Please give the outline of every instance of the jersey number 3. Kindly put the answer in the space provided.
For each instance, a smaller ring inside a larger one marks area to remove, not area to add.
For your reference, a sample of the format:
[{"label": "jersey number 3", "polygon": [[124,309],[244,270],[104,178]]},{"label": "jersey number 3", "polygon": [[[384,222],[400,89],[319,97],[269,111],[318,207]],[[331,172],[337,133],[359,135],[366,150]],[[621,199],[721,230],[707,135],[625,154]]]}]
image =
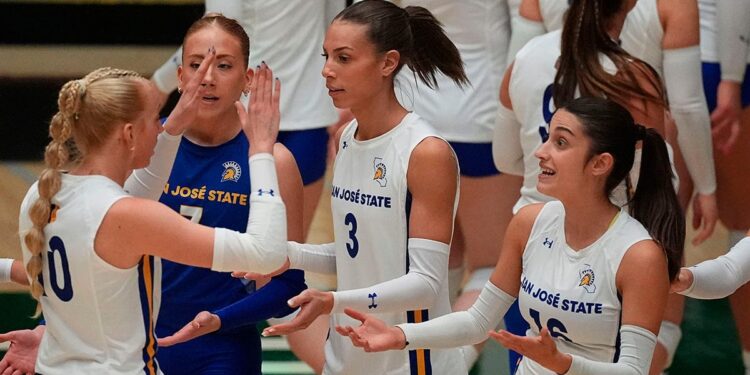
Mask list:
[{"label": "jersey number 3", "polygon": [[354,258],[357,256],[359,249],[358,239],[356,238],[357,226],[357,221],[355,216],[351,213],[347,213],[344,223],[349,227],[349,239],[352,242],[347,241],[346,246],[347,251],[350,257]]}]

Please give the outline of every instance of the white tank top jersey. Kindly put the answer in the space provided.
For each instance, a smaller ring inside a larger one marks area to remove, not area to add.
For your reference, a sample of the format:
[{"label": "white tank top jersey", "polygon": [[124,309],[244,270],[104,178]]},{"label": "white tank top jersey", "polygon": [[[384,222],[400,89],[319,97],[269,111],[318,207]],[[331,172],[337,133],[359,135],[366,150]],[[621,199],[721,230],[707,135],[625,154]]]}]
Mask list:
[{"label": "white tank top jersey", "polygon": [[623,49],[651,65],[663,80],[663,52],[662,43],[664,32],[659,16],[657,5],[657,0],[638,0],[635,6],[628,14],[620,37]]},{"label": "white tank top jersey", "polygon": [[[380,136],[363,142],[354,138],[358,125],[356,120],[352,121],[342,133],[334,166],[331,203],[335,241],[338,290],[347,290],[367,287],[405,275],[408,268],[408,253],[407,249],[409,214],[411,198],[407,186],[407,171],[412,150],[426,137],[438,137],[436,131],[416,114],[408,113],[397,127]],[[332,333],[327,340],[325,348],[325,374],[452,374],[465,373],[463,359],[458,349],[438,350],[393,351],[378,353],[367,353],[353,346],[348,338]],[[422,322],[451,312],[447,283],[442,283],[438,298],[423,310],[373,314],[390,325],[408,322]],[[358,325],[357,321],[343,314],[331,314],[331,327],[338,325]],[[447,264],[444,273],[442,280],[447,280]]]},{"label": "white tank top jersey", "polygon": [[[578,355],[591,360],[605,362],[616,362],[619,355],[619,335],[622,305],[615,281],[621,261],[630,247],[638,242],[651,239],[645,228],[623,210],[619,212],[606,232],[592,244],[578,251],[571,249],[566,243],[564,223],[565,219],[564,206],[558,201],[545,203],[534,224],[522,257],[522,275],[518,301],[521,313],[530,326],[526,336],[538,336],[542,327],[547,327],[560,352]],[[523,359],[516,374],[555,374],[532,361]]]},{"label": "white tank top jersey", "polygon": [[[718,39],[717,13],[716,0],[698,0],[700,23],[700,35],[701,57],[702,61],[707,62],[719,62]],[[747,62],[750,64],[750,54],[748,54]]]},{"label": "white tank top jersey", "polygon": [[538,0],[539,8],[543,23],[546,30],[550,31],[562,29],[564,22],[564,17],[566,12],[569,7],[569,0]]},{"label": "white tank top jersey", "polygon": [[238,20],[248,34],[251,42],[249,67],[254,67],[265,61],[282,81],[282,91],[280,109],[282,114],[280,128],[285,131],[310,129],[325,127],[332,124],[338,119],[338,115],[328,95],[321,73],[325,59],[321,57],[323,41],[327,26],[326,19],[326,1],[254,0],[256,1],[242,1],[242,17]]},{"label": "white tank top jersey", "polygon": [[446,33],[459,50],[470,85],[462,89],[449,78],[441,73],[437,74],[438,90],[432,90],[420,81],[416,83],[414,73],[405,67],[399,75],[397,96],[405,107],[412,109],[438,130],[441,135],[450,141],[474,143],[491,143],[498,102],[497,97],[504,71],[510,34],[510,25],[507,5],[505,1],[468,0],[464,1],[444,0],[404,0],[399,3],[403,6],[421,6],[429,9],[438,20],[442,23]]},{"label": "white tank top jersey", "polygon": [[[129,269],[121,269],[111,265],[99,257],[94,248],[94,241],[101,222],[111,206],[120,199],[128,196],[121,186],[103,176],[76,176],[63,174],[61,190],[52,198],[53,209],[49,224],[44,228],[46,245],[42,252],[42,274],[44,290],[41,302],[46,323],[46,330],[40,345],[35,371],[44,375],[65,374],[160,374],[155,358],[156,346],[154,333],[153,304],[161,287],[153,282],[160,279],[160,270],[154,266],[153,257],[145,256],[139,265]],[[24,263],[28,263],[31,255],[23,240],[23,236],[33,226],[27,214],[39,195],[36,182],[28,192],[21,206],[19,225]]]}]

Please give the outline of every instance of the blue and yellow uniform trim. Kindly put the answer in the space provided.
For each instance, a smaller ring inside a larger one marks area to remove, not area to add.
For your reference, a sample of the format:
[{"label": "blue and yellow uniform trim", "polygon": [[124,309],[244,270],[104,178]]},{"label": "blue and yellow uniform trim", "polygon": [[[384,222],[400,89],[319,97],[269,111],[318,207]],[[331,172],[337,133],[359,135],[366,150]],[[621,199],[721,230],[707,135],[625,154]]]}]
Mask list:
[{"label": "blue and yellow uniform trim", "polygon": [[154,294],[154,260],[152,256],[144,255],[138,266],[139,278],[139,288],[141,303],[141,308],[146,338],[144,346],[142,350],[144,365],[143,369],[145,374],[154,375],[158,374],[158,365],[155,359],[157,348],[156,338],[154,334],[153,302]]}]

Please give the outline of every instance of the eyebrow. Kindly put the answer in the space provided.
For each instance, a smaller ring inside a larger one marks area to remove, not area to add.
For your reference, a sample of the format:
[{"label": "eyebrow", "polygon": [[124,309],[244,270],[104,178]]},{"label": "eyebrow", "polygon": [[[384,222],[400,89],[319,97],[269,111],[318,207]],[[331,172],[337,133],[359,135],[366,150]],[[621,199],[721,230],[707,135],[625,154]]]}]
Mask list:
[{"label": "eyebrow", "polygon": [[[348,46],[342,46],[344,47],[340,47],[333,49],[332,53],[333,52],[339,52],[343,50],[350,49],[348,50],[353,50],[353,48]],[[323,51],[326,52],[326,50],[327,49],[323,48]]]},{"label": "eyebrow", "polygon": [[575,137],[575,133],[567,127],[561,125],[557,125],[553,131],[558,132],[566,132]]},{"label": "eyebrow", "polygon": [[[233,55],[227,54],[218,54],[215,59],[228,58],[234,59],[237,58]],[[187,58],[201,58],[201,59],[205,58],[205,55],[201,54],[191,54],[193,55],[188,55]]]}]

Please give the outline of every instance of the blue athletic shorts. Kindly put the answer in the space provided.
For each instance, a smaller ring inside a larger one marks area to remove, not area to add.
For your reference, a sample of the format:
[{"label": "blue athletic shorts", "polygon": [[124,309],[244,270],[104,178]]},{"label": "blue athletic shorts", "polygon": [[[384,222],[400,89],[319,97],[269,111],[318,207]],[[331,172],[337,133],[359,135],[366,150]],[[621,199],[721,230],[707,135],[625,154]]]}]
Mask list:
[{"label": "blue athletic shorts", "polygon": [[278,137],[278,141],[286,146],[291,152],[295,159],[301,174],[304,186],[316,182],[324,176],[326,168],[327,146],[329,136],[326,128],[317,128],[313,129],[292,131],[280,131]]},{"label": "blue athletic shorts", "polygon": [[481,177],[497,175],[501,172],[495,167],[492,155],[492,143],[475,143],[449,142],[457,156],[460,169],[461,175],[469,177]]},{"label": "blue athletic shorts", "polygon": [[[717,89],[721,79],[721,71],[719,63],[707,62],[702,62],[702,68],[704,92],[707,102],[709,111],[713,112],[716,107],[717,93]],[[744,81],[741,86],[741,100],[743,108],[750,105],[750,64],[746,68]]]}]

